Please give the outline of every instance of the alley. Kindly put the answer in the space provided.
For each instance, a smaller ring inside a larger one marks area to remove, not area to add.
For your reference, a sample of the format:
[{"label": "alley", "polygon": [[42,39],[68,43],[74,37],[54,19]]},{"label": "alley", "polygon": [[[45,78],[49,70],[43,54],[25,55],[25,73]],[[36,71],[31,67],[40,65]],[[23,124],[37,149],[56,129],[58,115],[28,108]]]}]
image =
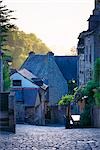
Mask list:
[{"label": "alley", "polygon": [[64,127],[56,127],[58,126],[52,127],[39,126],[23,125],[17,125],[17,127],[16,134],[2,133],[0,133],[0,150],[100,150],[100,129],[66,129],[66,131]]}]

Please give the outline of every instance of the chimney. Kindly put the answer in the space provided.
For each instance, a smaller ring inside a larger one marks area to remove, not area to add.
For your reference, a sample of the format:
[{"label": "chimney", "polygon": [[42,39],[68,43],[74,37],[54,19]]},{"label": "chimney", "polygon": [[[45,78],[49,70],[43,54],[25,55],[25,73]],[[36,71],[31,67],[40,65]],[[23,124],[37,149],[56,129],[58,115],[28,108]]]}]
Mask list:
[{"label": "chimney", "polygon": [[35,52],[34,51],[30,51],[29,54],[29,56],[34,55],[35,55]]},{"label": "chimney", "polygon": [[54,56],[54,53],[50,51],[50,52],[47,53],[47,55],[52,56]]}]

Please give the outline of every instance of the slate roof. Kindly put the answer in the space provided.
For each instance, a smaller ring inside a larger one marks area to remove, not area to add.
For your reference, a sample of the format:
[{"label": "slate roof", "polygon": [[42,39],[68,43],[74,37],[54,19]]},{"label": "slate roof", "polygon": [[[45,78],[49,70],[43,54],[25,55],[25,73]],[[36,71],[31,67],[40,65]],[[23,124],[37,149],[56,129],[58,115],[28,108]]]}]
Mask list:
[{"label": "slate roof", "polygon": [[17,72],[21,74],[23,76],[30,80],[33,78],[38,78],[26,69],[25,68],[17,71]]},{"label": "slate roof", "polygon": [[77,70],[78,56],[55,56],[55,60],[64,77],[66,80],[76,80],[77,82]]},{"label": "slate roof", "polygon": [[35,84],[40,87],[44,90],[45,90],[49,87],[44,83],[43,83],[42,79],[39,78],[26,69],[24,68],[17,71],[17,72],[24,77],[30,81],[34,84]]},{"label": "slate roof", "polygon": [[53,55],[36,55],[33,54],[29,55],[29,56],[21,67],[21,69],[25,68],[26,69],[33,73],[35,75],[43,80],[43,82],[49,86],[49,93],[48,91],[49,97],[49,101],[51,105],[53,105],[57,103],[59,99],[61,99],[62,96],[66,94],[68,90],[67,83],[64,77],[55,61],[55,59]]},{"label": "slate roof", "polygon": [[47,76],[48,72],[47,68],[48,69],[46,64],[48,64],[48,60],[47,55],[37,55],[31,54],[26,60],[22,66],[21,65],[21,69],[25,69],[24,68],[26,69],[36,76],[40,78],[46,83],[48,82],[48,77]]}]

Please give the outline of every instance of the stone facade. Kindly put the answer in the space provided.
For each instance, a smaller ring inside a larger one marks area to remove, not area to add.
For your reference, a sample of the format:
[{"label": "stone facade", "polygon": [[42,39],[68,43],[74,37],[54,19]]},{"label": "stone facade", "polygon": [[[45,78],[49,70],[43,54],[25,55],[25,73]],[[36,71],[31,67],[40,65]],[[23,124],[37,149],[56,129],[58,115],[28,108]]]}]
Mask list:
[{"label": "stone facade", "polygon": [[100,2],[95,2],[95,9],[93,11],[93,15],[91,15],[88,21],[89,21],[89,26],[87,31],[83,31],[82,34],[81,32],[78,38],[79,40],[77,48],[78,50],[79,57],[78,70],[79,86],[85,85],[89,80],[93,78],[93,73],[94,63],[96,59],[96,58],[100,57]]},{"label": "stone facade", "polygon": [[92,126],[96,128],[100,128],[100,107],[94,106],[91,110],[91,118]]},{"label": "stone facade", "polygon": [[66,106],[52,106],[51,109],[51,123],[58,124],[56,123],[60,124],[65,125],[65,120],[64,115],[66,115]]},{"label": "stone facade", "polygon": [[18,71],[11,75],[12,85],[12,86],[11,90],[15,92],[16,100],[16,122],[19,123],[26,123],[40,125],[45,125],[45,105],[46,97],[45,97],[48,86],[41,81],[43,80],[41,80],[35,76],[30,72],[25,69]]},{"label": "stone facade", "polygon": [[16,102],[16,122],[19,123],[24,123],[25,119],[25,107],[23,103],[24,102]]},{"label": "stone facade", "polygon": [[16,120],[15,113],[16,113],[15,108],[15,94],[13,93],[6,93],[8,92],[4,93],[2,93],[4,92],[0,93],[0,131],[10,131],[15,133]]},{"label": "stone facade", "polygon": [[53,53],[50,52],[46,55],[38,54],[38,55],[33,53],[32,52],[26,60],[21,67],[21,69],[25,69],[24,68],[28,70],[36,76],[40,78],[47,86],[48,84],[48,93],[47,100],[48,100],[50,105],[56,105],[63,95],[65,95],[68,91],[68,85],[66,80],[59,67],[58,66],[58,65],[55,60],[55,57]]}]

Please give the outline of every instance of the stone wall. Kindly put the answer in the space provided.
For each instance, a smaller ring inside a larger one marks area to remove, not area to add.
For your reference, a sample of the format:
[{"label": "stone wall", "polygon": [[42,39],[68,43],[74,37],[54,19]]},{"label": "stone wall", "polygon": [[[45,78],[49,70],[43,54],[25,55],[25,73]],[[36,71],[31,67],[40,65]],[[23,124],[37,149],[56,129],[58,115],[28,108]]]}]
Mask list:
[{"label": "stone wall", "polygon": [[9,95],[9,91],[7,94],[7,92],[5,93],[1,92],[3,93],[0,93],[0,130],[3,131],[1,130],[6,131],[10,131],[15,133],[16,123],[15,108],[15,95],[14,93],[10,93]]},{"label": "stone wall", "polygon": [[24,123],[25,117],[25,108],[23,102],[16,102],[16,122],[19,123]]},{"label": "stone wall", "polygon": [[100,107],[96,107],[96,106],[92,108],[91,111],[91,116],[92,126],[98,128],[100,128]]},{"label": "stone wall", "polygon": [[66,106],[52,106],[51,109],[51,123],[57,124],[61,124],[64,125],[65,123],[64,115],[66,114]]},{"label": "stone wall", "polygon": [[25,122],[30,124],[34,124],[34,116],[35,112],[34,107],[25,107]]}]

